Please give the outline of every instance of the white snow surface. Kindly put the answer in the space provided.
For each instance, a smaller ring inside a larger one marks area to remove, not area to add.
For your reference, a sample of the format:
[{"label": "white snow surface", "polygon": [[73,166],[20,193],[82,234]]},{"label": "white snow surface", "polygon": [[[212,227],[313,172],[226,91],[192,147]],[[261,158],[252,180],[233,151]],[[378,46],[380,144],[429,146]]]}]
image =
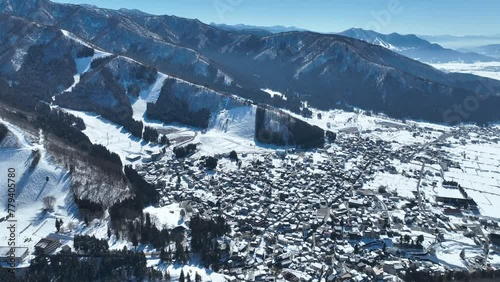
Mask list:
[{"label": "white snow surface", "polygon": [[106,57],[110,55],[112,55],[111,54],[95,50],[95,54],[92,57],[76,58],[75,61],[77,72],[74,76],[74,81],[72,85],[67,89],[62,92],[71,92],[76,85],[80,82],[81,75],[82,75],[87,72],[90,68],[92,61],[96,59]]},{"label": "white snow surface", "polygon": [[147,103],[155,103],[157,101],[164,83],[168,76],[162,73],[158,72],[156,80],[150,88],[145,90],[141,91],[138,98],[133,101],[132,100],[133,118],[137,120],[144,120],[144,116],[147,108]]},{"label": "white snow surface", "polygon": [[453,144],[451,148],[447,148],[454,160],[461,162],[461,169],[452,169],[444,175],[447,180],[453,180],[458,182],[464,188],[468,195],[474,199],[478,205],[482,215],[494,218],[498,218],[500,214],[500,181],[500,145],[497,143],[488,143],[484,144],[469,144],[465,145],[459,144]]},{"label": "white snow surface", "polygon": [[281,93],[277,91],[273,91],[273,90],[266,88],[262,88],[264,89],[260,89],[264,92],[268,93],[271,97],[278,96],[284,99],[285,100],[287,100],[287,97]]},{"label": "white snow surface", "polygon": [[144,209],[144,213],[149,213],[151,217],[152,222],[156,224],[156,226],[161,227],[165,227],[171,229],[180,226],[185,226],[184,221],[181,216],[180,211],[182,209],[178,203],[173,204],[157,208],[155,207],[148,207]]},{"label": "white snow surface", "polygon": [[204,133],[198,134],[194,142],[197,143],[201,143],[199,155],[211,155],[228,153],[232,150],[236,150],[242,152],[254,152],[261,149],[257,147],[254,139],[256,106],[244,106],[228,110],[224,110],[217,114],[210,122],[208,130]]},{"label": "white snow surface", "polygon": [[76,58],[74,59],[77,71],[74,77],[74,81],[72,85],[62,92],[71,92],[76,85],[80,82],[81,75],[89,71],[92,62],[96,59],[110,56],[113,54],[99,50],[80,39],[76,36],[67,30],[61,29],[61,31],[65,37],[77,43],[86,47],[94,49],[94,55],[91,57]]},{"label": "white snow surface", "polygon": [[[3,170],[0,176],[1,183],[7,183],[7,171],[11,168],[15,170],[15,175],[14,179],[16,184],[14,221],[17,226],[16,233],[16,247],[28,247],[30,253],[34,251],[35,244],[42,238],[55,231],[55,218],[62,218],[65,222],[74,217],[75,211],[70,189],[71,178],[67,171],[52,162],[50,156],[46,155],[43,145],[43,132],[40,137],[29,136],[17,127],[7,122],[2,121],[8,128],[11,133],[5,137],[10,140],[1,144],[16,144],[12,146],[0,146],[0,166]],[[43,198],[52,195],[55,199],[54,211],[46,213],[42,212],[43,206]],[[0,223],[0,242],[6,242],[10,234],[4,231],[11,222],[4,221]],[[2,197],[0,218],[6,216],[8,212],[7,190]],[[42,156],[37,166],[30,170],[30,166],[33,159],[33,150],[39,150]],[[27,266],[28,260],[19,266]],[[45,181],[47,176],[49,180]]]},{"label": "white snow surface", "polygon": [[447,72],[468,73],[484,77],[500,80],[500,62],[487,62],[465,63],[456,62],[452,63],[429,64],[432,66],[443,71]]},{"label": "white snow surface", "polygon": [[104,145],[111,151],[118,154],[124,164],[131,163],[125,159],[130,155],[139,155],[143,157],[149,155],[144,150],[150,150],[156,152],[160,150],[160,146],[147,143],[140,139],[133,136],[122,127],[105,119],[98,115],[92,113],[76,111],[67,109],[62,109],[78,117],[82,118],[87,128],[83,132],[87,135],[92,143]]}]

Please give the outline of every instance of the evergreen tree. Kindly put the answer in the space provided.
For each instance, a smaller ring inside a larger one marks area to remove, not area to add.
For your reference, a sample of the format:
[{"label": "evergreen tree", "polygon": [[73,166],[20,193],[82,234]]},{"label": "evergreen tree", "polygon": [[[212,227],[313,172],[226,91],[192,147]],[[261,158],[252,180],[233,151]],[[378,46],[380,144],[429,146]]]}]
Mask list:
[{"label": "evergreen tree", "polygon": [[180,215],[182,222],[184,219],[186,214],[184,209],[181,209],[180,211]]},{"label": "evergreen tree", "polygon": [[198,272],[196,272],[195,277],[195,282],[202,282],[202,278],[201,275],[198,274]]},{"label": "evergreen tree", "polygon": [[151,243],[152,243],[155,248],[157,248],[164,247],[165,243],[161,241],[160,234],[160,232],[156,226],[156,225],[152,224],[154,225],[150,228],[150,235],[149,235]]},{"label": "evergreen tree", "polygon": [[185,247],[183,259],[183,262],[186,263],[190,260],[190,257],[188,247]]},{"label": "evergreen tree", "polygon": [[147,126],[144,127],[143,139],[150,142],[157,143],[158,141],[159,135],[157,130],[151,127]]},{"label": "evergreen tree", "polygon": [[185,282],[185,277],[183,269],[182,269],[180,274],[179,281],[180,282]]},{"label": "evergreen tree", "polygon": [[205,161],[205,167],[209,170],[213,170],[217,167],[218,159],[215,158],[210,156],[211,157],[208,157]]},{"label": "evergreen tree", "polygon": [[151,222],[150,215],[151,214],[147,213],[145,215],[145,227],[146,229],[150,229],[151,227]]},{"label": "evergreen tree", "polygon": [[232,150],[229,155],[230,159],[236,161],[238,161],[238,157],[236,152],[233,150]]},{"label": "evergreen tree", "polygon": [[214,240],[211,262],[211,264],[212,268],[216,271],[218,271],[220,266],[221,253],[219,244],[218,244],[217,240]]},{"label": "evergreen tree", "polygon": [[171,145],[170,144],[170,142],[166,135],[162,135],[160,138],[160,144],[167,146]]},{"label": "evergreen tree", "polygon": [[8,133],[8,129],[4,124],[0,123],[0,142],[3,141],[3,140],[7,134]]},{"label": "evergreen tree", "polygon": [[167,262],[171,262],[172,260],[172,252],[170,248],[168,248],[166,254],[166,260]]},{"label": "evergreen tree", "polygon": [[167,262],[166,256],[166,252],[164,248],[161,248],[160,255],[160,260],[163,262]]},{"label": "evergreen tree", "polygon": [[167,271],[164,276],[165,281],[169,282],[170,280],[171,282],[171,276],[168,270]]},{"label": "evergreen tree", "polygon": [[408,243],[410,243],[411,239],[411,238],[407,233],[404,237],[404,241]]},{"label": "evergreen tree", "polygon": [[423,235],[419,235],[417,238],[417,245],[420,245],[421,246],[424,241],[424,237]]},{"label": "evergreen tree", "polygon": [[138,239],[136,234],[134,233],[133,232],[131,240],[133,245],[135,248],[136,251],[137,249],[138,243]]}]

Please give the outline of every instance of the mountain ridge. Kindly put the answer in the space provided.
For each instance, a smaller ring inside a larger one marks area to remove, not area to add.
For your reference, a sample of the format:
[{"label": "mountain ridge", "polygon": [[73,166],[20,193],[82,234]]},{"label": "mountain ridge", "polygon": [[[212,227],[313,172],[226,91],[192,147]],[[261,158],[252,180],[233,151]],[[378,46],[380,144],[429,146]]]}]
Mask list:
[{"label": "mountain ridge", "polygon": [[367,42],[384,47],[414,59],[430,63],[437,63],[456,62],[460,61],[470,63],[480,61],[495,61],[495,58],[471,52],[463,53],[450,49],[444,48],[438,44],[432,43],[413,34],[404,35],[397,33],[383,34],[373,31],[354,28],[339,33],[339,34],[350,37],[366,41]]},{"label": "mountain ridge", "polygon": [[[172,16],[159,16],[128,10],[113,10],[67,4],[63,5],[44,0],[39,0],[12,5],[12,1],[2,0],[0,6],[5,13],[66,30],[107,52],[128,57],[168,75],[210,88],[218,92],[241,97],[259,103],[300,112],[304,102],[321,109],[329,109],[348,104],[370,110],[381,111],[398,118],[412,118],[443,122],[443,113],[455,103],[461,103],[469,95],[473,94],[484,80],[496,94],[500,88],[500,82],[463,74],[446,74],[431,67],[391,51],[389,49],[340,35],[323,34],[306,31],[296,31],[274,34],[262,37],[249,34],[236,34],[193,20]],[[497,114],[488,109],[483,113],[473,113],[471,120],[476,121],[498,120]],[[268,88],[283,93],[287,99],[263,95],[262,88]],[[484,93],[490,90],[480,89]]]},{"label": "mountain ridge", "polygon": [[308,30],[292,26],[288,27],[279,25],[271,26],[258,26],[242,24],[238,24],[232,25],[220,23],[218,24],[213,22],[209,25],[215,27],[229,31],[235,32],[239,32],[243,34],[251,34],[260,36],[264,36],[279,33],[289,32],[296,31],[308,31]]},{"label": "mountain ridge", "polygon": [[[240,97],[223,93],[173,77],[169,77],[148,66],[126,56],[107,53],[94,49],[82,39],[67,31],[50,26],[39,25],[31,31],[42,34],[37,40],[25,44],[27,53],[19,63],[20,67],[18,71],[6,72],[6,79],[14,82],[10,87],[6,84],[0,97],[18,105],[23,102],[18,99],[28,99],[28,105],[39,101],[56,105],[70,109],[98,114],[110,121],[119,124],[136,136],[141,136],[141,121],[135,120],[132,102],[137,99],[139,94],[151,88],[156,83],[158,75],[166,77],[170,84],[164,81],[158,99],[148,102],[143,116],[164,122],[180,122],[184,124],[201,128],[209,128],[209,122],[222,111],[238,107],[250,107],[261,108],[261,106],[255,106]],[[302,139],[288,139],[287,131],[294,132],[294,123],[301,124],[301,121],[283,112],[270,108],[263,108],[264,111],[294,122],[288,122],[278,129],[284,132],[273,132],[271,127],[270,134],[281,137],[274,140],[261,140],[255,131],[256,139],[264,143],[278,143],[284,145],[304,145],[321,143],[323,130],[313,126],[306,127],[319,133],[312,142]],[[4,53],[1,59],[11,62],[15,54]],[[17,26],[29,23],[21,18],[18,18]],[[4,15],[0,19],[8,21],[13,17]],[[67,52],[58,52],[58,50],[67,50]],[[169,88],[172,83],[175,87]]]}]

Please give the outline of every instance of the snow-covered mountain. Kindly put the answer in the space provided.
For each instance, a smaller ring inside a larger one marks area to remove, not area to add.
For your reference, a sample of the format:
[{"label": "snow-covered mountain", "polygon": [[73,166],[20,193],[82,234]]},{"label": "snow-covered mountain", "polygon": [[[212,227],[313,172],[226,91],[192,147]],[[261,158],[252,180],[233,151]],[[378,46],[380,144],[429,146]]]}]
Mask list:
[{"label": "snow-covered mountain", "polygon": [[417,36],[412,34],[407,35],[397,34],[399,33],[383,34],[369,30],[365,30],[357,28],[353,28],[339,33],[341,35],[365,41],[377,45],[381,46],[403,55],[423,62],[432,63],[462,62],[469,63],[481,61],[484,62],[494,61],[495,59],[485,54],[479,54],[471,52],[463,53],[450,49],[444,48],[438,44],[434,44]]},{"label": "snow-covered mountain", "polygon": [[[313,107],[326,110],[345,105],[350,105],[383,112],[396,117],[408,117],[443,122],[443,113],[456,103],[462,103],[467,96],[473,95],[484,79],[471,75],[445,73],[384,48],[340,35],[328,35],[304,31],[298,31],[259,36],[231,32],[193,20],[171,16],[156,16],[133,10],[109,10],[86,5],[57,4],[46,0],[17,1],[0,0],[0,11],[5,14],[2,18],[0,61],[4,63],[1,74],[12,87],[23,87],[24,93],[69,106],[72,102],[77,109],[102,111],[106,108],[122,108],[127,118],[132,117],[130,95],[134,98],[157,82],[157,73],[208,89],[222,97],[239,97],[259,103],[300,112],[304,101]],[[471,114],[470,121],[485,121],[498,120],[500,116],[494,108],[497,97],[492,97],[482,110]],[[415,44],[411,39],[397,37],[395,41],[384,40],[386,47],[403,49]],[[89,60],[77,55],[93,48],[94,54],[111,54],[105,58],[93,58],[90,69],[82,73]],[[486,80],[489,87],[478,90],[484,92],[500,90],[500,81]],[[260,89],[272,89],[284,94],[280,96],[266,94]],[[191,93],[185,90],[184,94],[187,98]],[[205,127],[207,118],[203,118]],[[423,46],[426,42],[418,41]],[[42,79],[31,79],[35,76]]]},{"label": "snow-covered mountain", "polygon": [[451,48],[457,50],[468,50],[475,47],[479,46],[483,46],[487,45],[496,44],[500,41],[500,33],[495,35],[465,35],[461,36],[447,35],[418,35],[419,37],[434,43],[436,43],[447,48]]},{"label": "snow-covered mountain", "polygon": [[299,28],[292,26],[293,27],[278,26],[280,25],[267,27],[265,26],[256,26],[241,24],[232,25],[212,23],[210,25],[215,27],[236,33],[245,34],[255,35],[260,36],[265,36],[278,33],[297,31],[307,31],[304,29]]},{"label": "snow-covered mountain", "polygon": [[[221,112],[243,107],[252,107],[255,113],[256,107],[251,102],[237,96],[217,91],[165,74],[152,67],[123,55],[119,55],[108,52],[66,30],[38,24],[33,25],[22,18],[7,16],[0,19],[5,21],[6,26],[13,24],[19,27],[29,29],[27,39],[19,42],[19,45],[9,45],[8,42],[2,46],[5,51],[0,59],[4,63],[3,79],[11,82],[8,91],[18,91],[27,99],[36,99],[78,111],[93,112],[130,130],[137,122],[147,118],[168,122],[179,122],[183,124],[204,128],[213,127],[213,121],[217,119]],[[265,111],[272,112],[277,116],[289,116],[274,109],[266,108]],[[256,124],[255,114],[244,117],[251,120],[242,123]],[[291,139],[284,139],[279,143],[293,145],[298,143]],[[288,123],[278,128],[281,130],[295,130]],[[266,143],[273,143],[260,139],[253,128],[256,140]],[[285,136],[292,136],[287,132],[271,132]],[[317,136],[319,141],[323,136]],[[4,33],[6,37],[11,35]]]},{"label": "snow-covered mountain", "polygon": [[473,50],[481,54],[482,54],[500,59],[500,44],[489,44],[491,45],[481,46],[473,49]]}]

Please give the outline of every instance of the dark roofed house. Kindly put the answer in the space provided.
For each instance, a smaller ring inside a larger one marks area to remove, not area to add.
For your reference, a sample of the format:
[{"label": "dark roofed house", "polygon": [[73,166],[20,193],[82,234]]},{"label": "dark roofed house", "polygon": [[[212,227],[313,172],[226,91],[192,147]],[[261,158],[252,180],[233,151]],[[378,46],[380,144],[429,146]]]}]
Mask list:
[{"label": "dark roofed house", "polygon": [[40,249],[44,254],[50,254],[53,252],[62,245],[58,239],[49,235],[49,236],[46,237],[40,240],[35,246],[36,249]]},{"label": "dark roofed house", "polygon": [[491,243],[495,245],[500,246],[500,233],[490,233],[489,236]]},{"label": "dark roofed house", "polygon": [[126,160],[130,162],[133,162],[138,160],[142,157],[139,155],[128,155],[127,157],[126,155]]},{"label": "dark roofed house", "polygon": [[71,253],[71,247],[67,246],[69,245],[65,245],[61,248],[61,252],[66,253]]},{"label": "dark roofed house", "polygon": [[0,246],[0,262],[10,263],[13,262],[17,264],[21,263],[28,255],[28,248],[26,247],[16,247],[4,246]]}]

